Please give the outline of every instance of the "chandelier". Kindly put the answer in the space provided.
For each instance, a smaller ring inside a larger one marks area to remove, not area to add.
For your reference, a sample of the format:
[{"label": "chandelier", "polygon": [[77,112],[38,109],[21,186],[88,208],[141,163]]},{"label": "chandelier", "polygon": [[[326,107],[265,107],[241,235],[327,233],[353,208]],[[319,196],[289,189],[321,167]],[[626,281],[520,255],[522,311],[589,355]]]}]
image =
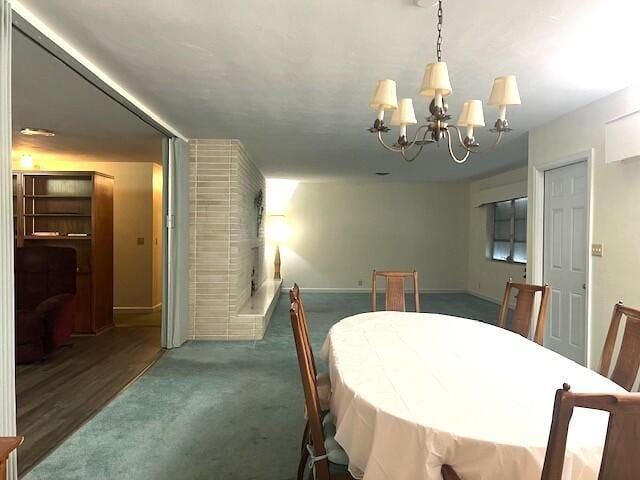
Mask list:
[{"label": "chandelier", "polygon": [[[429,105],[430,116],[426,118],[427,123],[418,127],[412,139],[408,141],[407,126],[417,124],[412,98],[397,99],[395,80],[379,80],[370,105],[377,113],[377,118],[369,131],[377,134],[379,142],[388,150],[401,154],[406,161],[411,162],[417,158],[425,145],[433,143],[439,145],[441,141],[446,141],[451,158],[457,163],[464,163],[471,153],[479,153],[479,144],[474,137],[474,128],[485,126],[482,101],[474,99],[465,101],[456,124],[449,123],[448,105],[444,99],[453,93],[446,64],[441,58],[443,14],[442,0],[438,0],[437,20],[436,62],[427,65],[419,95],[432,99]],[[507,105],[521,104],[515,75],[496,77],[487,105],[498,107],[498,117],[491,131],[498,134],[493,148],[500,143],[503,134],[511,130],[506,118]],[[382,134],[390,131],[383,121],[386,110],[392,110],[391,126],[399,126],[399,137],[394,145],[388,145],[384,140]],[[463,150],[465,154],[460,158],[454,153],[452,135]]]}]

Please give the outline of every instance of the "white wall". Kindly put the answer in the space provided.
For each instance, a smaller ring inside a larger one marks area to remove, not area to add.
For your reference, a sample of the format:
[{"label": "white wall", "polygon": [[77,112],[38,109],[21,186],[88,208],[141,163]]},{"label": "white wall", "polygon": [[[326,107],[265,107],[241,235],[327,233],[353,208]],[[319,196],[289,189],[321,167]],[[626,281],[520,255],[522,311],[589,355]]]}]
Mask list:
[{"label": "white wall", "polygon": [[511,264],[488,259],[486,254],[487,240],[487,220],[488,206],[483,202],[503,200],[506,198],[499,198],[501,194],[513,198],[527,195],[527,166],[489,177],[471,182],[469,186],[469,228],[468,245],[469,255],[468,278],[468,290],[472,293],[483,298],[496,302],[501,302],[504,292],[506,282],[510,276],[517,282],[524,281],[525,265]]},{"label": "white wall", "polygon": [[152,247],[153,251],[152,256],[153,260],[152,289],[152,301],[151,303],[154,307],[162,304],[163,286],[162,280],[163,260],[163,247],[162,249],[163,233],[163,170],[163,166],[153,163],[152,181],[153,225],[153,243]]},{"label": "white wall", "polygon": [[304,288],[320,288],[353,289],[370,287],[371,269],[417,269],[420,274],[420,288],[426,290],[450,290],[463,291],[467,289],[469,196],[468,185],[464,183],[400,184],[379,183],[371,184],[331,183],[299,183],[291,198],[286,216],[291,236],[282,246],[282,270],[285,286],[297,282]]},{"label": "white wall", "polygon": [[[592,193],[592,227],[593,243],[603,243],[604,254],[601,258],[593,257],[592,262],[590,367],[598,365],[613,306],[619,299],[631,306],[640,306],[640,159],[635,159],[613,164],[604,164],[604,122],[640,108],[640,88],[631,87],[600,100],[531,131],[529,135],[529,219],[533,218],[535,207],[534,171],[556,161],[593,148]],[[542,260],[533,258],[532,241],[542,228],[541,224],[529,221],[529,262]]]}]

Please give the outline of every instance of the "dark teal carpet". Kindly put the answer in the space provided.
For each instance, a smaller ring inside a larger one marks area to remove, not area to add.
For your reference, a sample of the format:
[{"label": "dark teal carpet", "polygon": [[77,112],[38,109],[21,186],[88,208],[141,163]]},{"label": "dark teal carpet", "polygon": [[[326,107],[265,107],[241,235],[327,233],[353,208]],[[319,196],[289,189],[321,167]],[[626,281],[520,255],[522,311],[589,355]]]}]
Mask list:
[{"label": "dark teal carpet", "polygon": [[[85,480],[140,479],[283,480],[295,478],[298,459],[298,448],[303,425],[303,402],[288,314],[287,296],[282,294],[265,339],[258,342],[190,342],[181,348],[167,352],[147,373],[24,477],[28,480],[80,479]],[[370,296],[362,294],[335,294],[303,293],[316,355],[331,325],[346,316],[370,310]],[[421,296],[422,311],[451,314],[496,323],[498,306],[469,295],[434,294]]]}]

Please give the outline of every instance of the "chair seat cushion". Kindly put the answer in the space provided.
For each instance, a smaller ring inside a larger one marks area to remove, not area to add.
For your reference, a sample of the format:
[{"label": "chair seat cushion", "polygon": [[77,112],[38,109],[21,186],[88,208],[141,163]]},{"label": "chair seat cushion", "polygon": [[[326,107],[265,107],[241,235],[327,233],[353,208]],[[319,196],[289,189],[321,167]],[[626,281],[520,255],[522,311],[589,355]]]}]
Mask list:
[{"label": "chair seat cushion", "polygon": [[318,396],[320,402],[320,406],[322,410],[329,410],[330,406],[331,390],[331,383],[329,375],[326,373],[319,373],[316,378],[316,381]]},{"label": "chair seat cushion", "polygon": [[[316,377],[316,385],[320,407],[321,411],[330,411],[331,386],[330,376],[326,373],[319,373]],[[308,417],[306,404],[304,406],[304,417],[306,421]]]},{"label": "chair seat cushion", "polygon": [[335,421],[333,415],[330,413],[323,418],[323,427],[325,438],[324,444],[328,459],[330,463],[330,469],[331,473],[346,473],[349,462],[348,455],[335,439],[336,431]]}]

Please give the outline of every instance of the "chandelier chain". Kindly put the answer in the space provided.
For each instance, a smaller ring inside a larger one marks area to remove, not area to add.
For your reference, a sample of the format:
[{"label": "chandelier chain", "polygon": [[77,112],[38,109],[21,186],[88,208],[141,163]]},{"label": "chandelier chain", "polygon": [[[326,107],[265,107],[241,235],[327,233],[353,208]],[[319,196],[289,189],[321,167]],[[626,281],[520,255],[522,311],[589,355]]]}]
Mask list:
[{"label": "chandelier chain", "polygon": [[437,15],[438,19],[437,28],[438,34],[436,46],[436,51],[437,61],[441,63],[442,51],[442,31],[443,17],[442,0],[438,0],[438,8]]}]

